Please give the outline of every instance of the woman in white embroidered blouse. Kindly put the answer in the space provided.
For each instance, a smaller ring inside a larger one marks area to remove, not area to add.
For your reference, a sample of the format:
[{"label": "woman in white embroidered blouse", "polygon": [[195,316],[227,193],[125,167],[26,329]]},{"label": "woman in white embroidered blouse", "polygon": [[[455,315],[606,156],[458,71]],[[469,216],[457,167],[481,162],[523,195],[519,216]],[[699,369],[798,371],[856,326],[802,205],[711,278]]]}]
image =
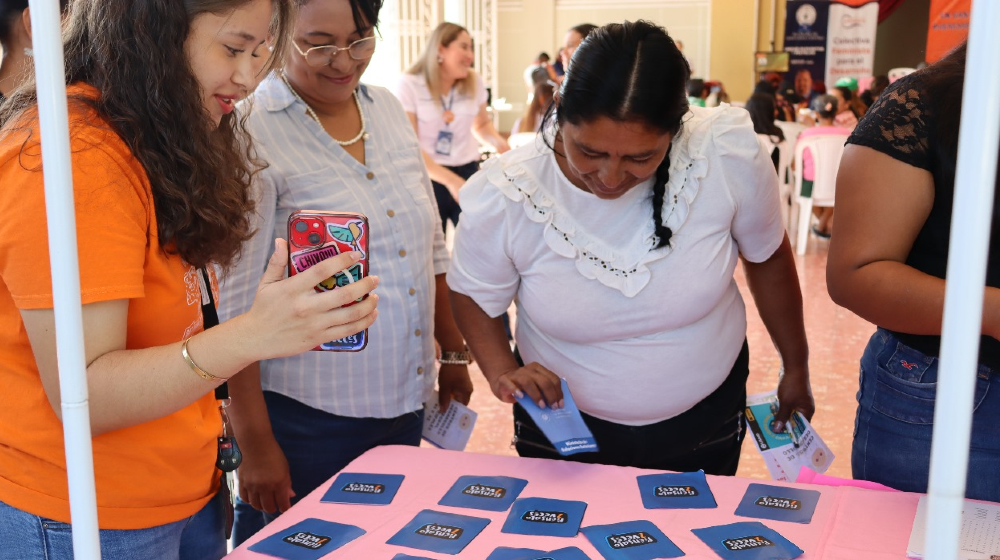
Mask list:
[{"label": "woman in white embroidered blouse", "polygon": [[[601,451],[574,455],[573,460],[673,470],[734,474],[739,461],[748,370],[745,307],[732,275],[738,260],[742,260],[757,307],[782,357],[785,373],[778,385],[780,423],[797,408],[810,418],[814,409],[809,382],[802,304],[792,252],[781,222],[776,177],[772,163],[759,146],[747,112],[726,106],[715,109],[688,108],[684,87],[691,70],[663,28],[641,21],[604,26],[590,35],[574,57],[573,70],[561,88],[558,110],[547,117],[546,147],[538,143],[519,148],[491,162],[463,188],[461,203],[467,215],[459,227],[448,280],[457,321],[497,398],[510,403],[522,392],[545,407],[560,408],[563,399],[558,378],[565,378]],[[561,459],[519,405],[514,409],[519,454]],[[498,317],[516,297],[518,308],[517,346],[523,362],[509,349]]]}]

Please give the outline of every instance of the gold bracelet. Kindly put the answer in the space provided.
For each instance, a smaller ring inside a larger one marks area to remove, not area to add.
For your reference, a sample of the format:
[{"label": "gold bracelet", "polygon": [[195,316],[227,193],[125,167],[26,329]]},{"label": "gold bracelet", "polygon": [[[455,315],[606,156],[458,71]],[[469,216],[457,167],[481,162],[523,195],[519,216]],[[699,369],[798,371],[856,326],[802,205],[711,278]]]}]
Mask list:
[{"label": "gold bracelet", "polygon": [[188,351],[188,344],[191,339],[191,336],[183,341],[181,349],[181,353],[183,358],[191,370],[192,370],[205,380],[210,381],[225,380],[226,378],[216,376],[204,370],[195,363]]}]

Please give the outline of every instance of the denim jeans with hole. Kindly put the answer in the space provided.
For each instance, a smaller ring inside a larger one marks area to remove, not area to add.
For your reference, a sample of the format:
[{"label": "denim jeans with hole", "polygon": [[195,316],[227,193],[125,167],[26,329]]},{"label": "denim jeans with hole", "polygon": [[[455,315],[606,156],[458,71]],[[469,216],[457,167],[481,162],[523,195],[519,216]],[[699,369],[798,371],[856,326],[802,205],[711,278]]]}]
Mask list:
[{"label": "denim jeans with hole", "polygon": [[[224,532],[223,504],[218,494],[193,516],[175,522],[146,529],[124,530],[104,529],[99,532],[102,560],[133,560],[139,558],[151,560],[218,560],[227,553]],[[70,560],[74,559],[71,528],[69,524],[37,516],[0,502],[0,560]]]},{"label": "denim jeans with hole", "polygon": [[[303,498],[365,452],[379,445],[419,445],[423,427],[424,409],[394,418],[355,418],[334,415],[308,406],[294,399],[275,392],[265,391],[264,396],[274,436],[288,461],[293,491],[292,505]],[[237,499],[232,541],[235,548],[241,544],[275,518],[278,514],[264,513],[255,509],[247,503]]]},{"label": "denim jeans with hole", "polygon": [[[861,360],[860,383],[852,453],[853,478],[873,481],[902,490],[922,493],[927,491],[931,442],[939,362],[937,357],[928,356],[902,343],[890,332],[879,328],[869,341]],[[966,497],[1000,502],[1000,372],[980,364],[977,373]]]}]

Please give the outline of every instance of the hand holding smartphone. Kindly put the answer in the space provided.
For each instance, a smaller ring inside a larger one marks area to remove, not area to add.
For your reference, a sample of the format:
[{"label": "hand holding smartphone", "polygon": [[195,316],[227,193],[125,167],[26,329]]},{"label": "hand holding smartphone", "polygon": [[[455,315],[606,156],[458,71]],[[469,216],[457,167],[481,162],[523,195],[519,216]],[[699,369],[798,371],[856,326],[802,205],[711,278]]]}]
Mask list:
[{"label": "hand holding smartphone", "polygon": [[[289,277],[302,272],[322,261],[344,252],[357,251],[362,255],[360,261],[320,283],[314,288],[320,292],[332,290],[360,280],[368,275],[368,248],[369,226],[367,217],[359,213],[300,210],[292,213],[288,220],[289,266]],[[367,329],[359,333],[337,340],[324,343],[313,349],[324,351],[361,351],[368,343]]]}]

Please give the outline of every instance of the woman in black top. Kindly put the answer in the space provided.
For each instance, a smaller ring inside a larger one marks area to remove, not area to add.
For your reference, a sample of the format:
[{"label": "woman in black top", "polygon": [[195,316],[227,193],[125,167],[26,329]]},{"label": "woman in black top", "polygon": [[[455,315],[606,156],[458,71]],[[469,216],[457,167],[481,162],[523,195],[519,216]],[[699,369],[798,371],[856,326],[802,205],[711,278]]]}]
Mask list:
[{"label": "woman in black top", "polygon": [[[879,326],[862,356],[859,401],[852,456],[853,477],[879,482],[906,491],[925,492],[927,488],[944,295],[966,49],[964,44],[939,62],[892,84],[857,126],[844,153],[838,177],[836,234],[831,242],[827,273],[830,296],[838,303]],[[1000,502],[1000,368],[1000,248],[996,199],[986,286],[966,496]]]}]

